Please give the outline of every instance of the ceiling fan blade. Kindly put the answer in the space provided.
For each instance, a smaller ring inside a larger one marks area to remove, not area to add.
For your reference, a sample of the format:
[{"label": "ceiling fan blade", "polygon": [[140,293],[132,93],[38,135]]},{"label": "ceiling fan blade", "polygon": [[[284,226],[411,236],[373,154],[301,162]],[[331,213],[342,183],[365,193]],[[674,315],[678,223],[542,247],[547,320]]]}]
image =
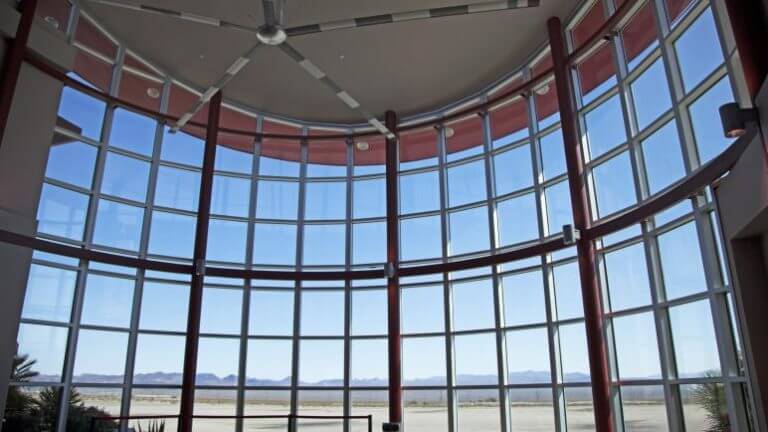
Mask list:
[{"label": "ceiling fan blade", "polygon": [[509,1],[492,1],[463,5],[411,11],[347,19],[323,23],[300,26],[285,29],[287,36],[295,36],[318,33],[335,30],[346,29],[416,20],[420,20],[460,15],[465,15],[534,7],[539,6],[540,0],[513,0]]},{"label": "ceiling fan blade", "polygon": [[286,41],[277,46],[304,69],[309,74],[329,89],[343,102],[350,108],[357,111],[363,115],[367,122],[380,132],[390,139],[394,139],[395,135],[378,119],[360,105],[360,103],[344,90],[318,67]]},{"label": "ceiling fan blade", "polygon": [[211,17],[180,11],[163,8],[121,0],[86,0],[91,3],[100,4],[114,7],[138,11],[152,14],[165,16],[179,20],[223,28],[228,28],[251,33],[256,33],[258,28],[235,23]]},{"label": "ceiling fan blade", "polygon": [[258,43],[235,60],[225,72],[200,96],[198,100],[187,112],[183,114],[171,128],[171,132],[176,132],[187,124],[204,106],[213,96],[217,92],[221,90],[248,64],[254,59],[257,49],[263,45]]}]

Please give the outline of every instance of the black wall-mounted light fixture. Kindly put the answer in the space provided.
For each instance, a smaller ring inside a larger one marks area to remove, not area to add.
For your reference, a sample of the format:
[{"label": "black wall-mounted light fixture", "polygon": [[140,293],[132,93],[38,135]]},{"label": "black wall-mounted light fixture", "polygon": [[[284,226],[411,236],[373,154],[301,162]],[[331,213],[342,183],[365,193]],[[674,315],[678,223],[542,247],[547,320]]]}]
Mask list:
[{"label": "black wall-mounted light fixture", "polygon": [[724,135],[729,138],[737,138],[745,134],[748,123],[756,123],[758,119],[757,110],[753,108],[749,108],[745,109],[740,107],[736,101],[722,105],[719,109]]}]

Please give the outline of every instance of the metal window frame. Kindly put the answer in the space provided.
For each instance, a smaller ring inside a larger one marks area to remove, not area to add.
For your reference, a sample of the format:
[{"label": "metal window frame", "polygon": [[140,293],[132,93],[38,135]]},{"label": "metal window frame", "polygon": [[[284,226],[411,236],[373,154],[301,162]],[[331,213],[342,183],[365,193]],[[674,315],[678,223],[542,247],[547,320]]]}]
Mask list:
[{"label": "metal window frame", "polygon": [[[703,94],[715,82],[727,74],[739,100],[745,100],[737,58],[733,56],[734,48],[722,0],[700,0],[686,12],[687,16],[678,23],[673,31],[668,28],[663,0],[650,0],[659,29],[659,44],[644,62],[631,71],[627,71],[619,44],[613,44],[614,58],[617,62],[617,84],[587,105],[590,109],[613,92],[620,94],[628,139],[626,143],[609,152],[611,156],[627,150],[631,155],[634,184],[638,204],[648,196],[645,169],[639,146],[641,138],[652,133],[669,120],[676,121],[685,160],[686,174],[690,174],[699,164],[691,127],[690,117],[687,110],[695,95]],[[451,212],[485,205],[488,212],[490,250],[498,247],[498,233],[496,204],[505,199],[534,192],[537,203],[537,219],[540,239],[548,236],[545,189],[564,180],[564,174],[544,180],[539,145],[540,138],[557,130],[561,126],[558,121],[540,130],[536,117],[534,97],[525,97],[528,116],[528,137],[494,150],[490,136],[491,125],[487,115],[483,121],[483,153],[448,162],[445,147],[445,133],[442,127],[438,128],[438,165],[399,171],[398,176],[412,173],[437,171],[440,180],[441,204],[437,210],[411,215],[397,215],[398,223],[404,219],[421,216],[439,216],[441,221],[442,239],[442,256],[434,258],[444,262],[456,257],[450,255],[450,241],[449,216]],[[296,271],[303,269],[304,226],[321,221],[305,221],[308,150],[307,140],[302,140],[301,147],[300,175],[296,178],[286,177],[261,176],[258,171],[259,157],[259,142],[255,144],[253,171],[250,176],[234,173],[225,174],[251,180],[251,193],[247,218],[233,218],[248,222],[245,268],[249,269],[255,266],[252,262],[254,223],[288,223],[296,226]],[[736,411],[745,405],[738,388],[746,381],[742,375],[733,375],[734,363],[732,356],[726,349],[738,335],[732,335],[729,321],[727,297],[731,287],[718,285],[720,267],[719,252],[709,214],[713,209],[702,193],[694,198],[695,205],[692,212],[707,274],[708,287],[705,296],[711,305],[721,361],[725,373],[719,382],[725,382],[730,415],[738,430],[746,430],[742,419]],[[312,390],[312,386],[299,386],[298,379],[300,341],[307,339],[343,339],[345,357],[343,394],[345,415],[351,411],[350,360],[351,342],[356,339],[376,338],[381,336],[351,336],[351,295],[354,288],[351,280],[344,281],[345,304],[344,335],[330,338],[324,337],[302,336],[300,330],[302,290],[321,290],[325,288],[303,288],[300,280],[296,281],[293,288],[255,287],[248,279],[239,289],[244,289],[241,322],[238,384],[235,388],[227,387],[237,392],[237,412],[242,414],[246,390],[263,388],[246,386],[245,373],[248,340],[262,336],[248,334],[249,297],[252,289],[276,290],[281,289],[293,289],[294,297],[293,335],[274,337],[293,340],[292,361],[292,382],[290,387],[275,389],[291,392],[291,413],[298,413],[298,390]],[[501,278],[506,274],[499,266],[491,266],[491,273],[494,289],[494,313],[499,384],[495,386],[464,386],[455,384],[455,355],[453,347],[453,336],[473,332],[453,331],[452,284],[458,282],[448,273],[443,273],[441,282],[444,290],[444,314],[445,326],[443,332],[427,335],[444,337],[446,342],[446,369],[448,381],[445,387],[437,386],[448,395],[449,430],[453,432],[457,427],[457,412],[456,391],[471,388],[498,388],[502,432],[509,428],[507,390],[528,387],[506,384],[506,331],[517,328],[503,325],[503,290]],[[658,250],[655,239],[659,233],[653,220],[641,222],[642,230],[639,242],[643,242],[652,291],[652,304],[648,310],[653,311],[662,362],[663,379],[657,382],[664,387],[670,426],[674,431],[682,422],[679,393],[676,387],[681,383],[695,383],[703,380],[674,378],[674,357],[667,310],[670,304],[664,301]],[[711,5],[725,55],[725,63],[687,95],[683,94],[673,43],[695,17]],[[658,58],[662,58],[671,89],[672,109],[661,116],[640,133],[630,133],[638,129],[632,114],[633,108],[629,87],[634,79],[641,74]],[[555,425],[558,432],[566,429],[564,390],[569,387],[582,387],[586,384],[562,383],[558,329],[559,325],[576,323],[582,320],[558,320],[556,316],[552,268],[556,261],[551,254],[541,255],[542,265],[537,267],[543,271],[548,322],[536,326],[544,325],[548,328],[552,383],[533,386],[553,389]],[[256,202],[258,181],[262,179],[299,182],[299,215],[295,221],[271,221],[256,219]],[[493,156],[529,142],[534,178],[534,186],[497,197],[494,192],[495,182]],[[486,195],[484,200],[449,208],[447,204],[447,168],[480,160],[484,162]],[[130,327],[125,379],[122,385],[86,386],[122,389],[121,416],[130,413],[130,395],[133,388],[149,387],[132,383],[132,376],[138,335],[143,333],[180,335],[174,332],[140,330],[138,326],[143,284],[147,279],[143,270],[139,270],[132,279],[136,280]],[[144,212],[140,246],[137,255],[147,257],[151,218],[155,207],[153,198],[159,166],[167,166],[201,172],[201,168],[160,160],[160,146],[164,127],[157,123],[152,157],[148,157],[117,149],[116,152],[151,162],[151,169],[147,195],[142,207]],[[87,260],[80,260],[73,307],[73,316],[68,324],[56,324],[70,328],[64,374],[61,383],[56,384],[68,393],[73,388],[72,375],[79,328],[99,328],[81,324],[82,305],[87,274],[111,273],[90,269]],[[87,192],[90,197],[83,243],[88,248],[112,250],[92,244],[96,210],[101,197],[100,188],[114,108],[108,103],[102,129],[102,137],[98,143],[79,138],[83,142],[99,147],[92,188]],[[381,178],[383,174],[354,175],[354,154],[348,142],[346,176],[342,178],[311,178],[312,181],[347,181],[346,214],[344,220],[332,221],[345,224],[345,270],[351,269],[352,233],[352,222],[368,222],[368,219],[353,220],[353,182],[357,180]],[[114,63],[109,94],[117,94],[126,48],[118,43],[118,57]],[[68,32],[72,38],[79,15],[79,7],[75,3],[71,8]],[[166,77],[161,104],[167,106],[171,81]],[[159,210],[188,215],[196,213],[157,206]],[[66,423],[66,408],[62,402],[59,420],[60,426]],[[600,162],[608,159],[605,155],[586,165],[588,172]],[[50,178],[46,182],[81,192],[85,192],[71,185],[60,185]],[[354,390],[383,390],[378,387],[354,387]],[[696,296],[675,302],[695,301],[703,297]],[[616,9],[608,1],[604,5],[609,12]],[[530,77],[530,67],[525,67],[523,72]],[[427,388],[405,386],[410,390],[418,390]],[[605,315],[608,320],[622,313]],[[236,431],[242,430],[242,422],[238,421]],[[621,403],[619,398],[616,412],[620,412]],[[264,117],[258,115],[259,128]],[[574,90],[580,104],[577,85]],[[606,331],[607,340],[611,340],[610,331]],[[347,432],[350,426],[347,420],[344,425]],[[381,289],[381,287],[369,287],[361,289]],[[41,262],[45,265],[61,266],[45,262]],[[125,204],[138,205],[129,200]],[[112,201],[123,201],[109,196]],[[174,389],[179,386],[163,386]],[[35,320],[22,320],[31,323]],[[606,252],[600,251],[598,257]]]}]

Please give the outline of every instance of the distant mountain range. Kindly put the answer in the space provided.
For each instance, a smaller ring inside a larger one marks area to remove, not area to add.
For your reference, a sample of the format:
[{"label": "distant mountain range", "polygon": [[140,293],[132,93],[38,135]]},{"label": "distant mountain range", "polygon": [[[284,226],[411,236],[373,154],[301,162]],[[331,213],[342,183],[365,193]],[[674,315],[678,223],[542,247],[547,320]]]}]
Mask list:
[{"label": "distant mountain range", "polygon": [[[182,373],[153,372],[136,374],[132,383],[142,385],[167,385],[171,386],[180,385],[182,381]],[[523,371],[509,374],[508,384],[526,384],[549,383],[552,379],[549,371]],[[221,377],[211,373],[199,373],[196,379],[197,385],[206,386],[237,386],[237,375],[229,375]],[[123,375],[82,374],[75,376],[74,381],[80,383],[107,384],[121,384],[123,380]],[[457,385],[494,385],[498,383],[496,375],[458,375],[456,381]],[[246,381],[246,386],[263,387],[273,387],[290,386],[290,376],[277,380],[254,378],[248,377]],[[446,377],[430,377],[404,381],[404,386],[442,386],[446,384]],[[351,387],[387,387],[387,380],[379,378],[368,378],[351,380]],[[343,379],[332,379],[313,382],[300,381],[300,385],[319,387],[343,387]],[[566,374],[566,382],[589,382],[589,375],[581,373]],[[59,377],[47,375],[38,375],[35,381],[58,381]]]},{"label": "distant mountain range", "polygon": [[[660,400],[664,399],[663,388],[660,384],[649,386],[622,386],[622,397],[626,400],[637,400],[641,401]],[[153,372],[135,375],[134,384],[158,386],[180,386],[182,379],[182,373]],[[552,400],[552,387],[511,389],[508,394],[509,402],[528,402],[537,401],[548,402]],[[508,384],[550,384],[552,375],[546,371],[523,371],[509,374]],[[426,390],[413,389],[404,391],[404,403],[445,402],[445,391],[432,389]],[[499,397],[497,389],[458,389],[458,402],[495,401]],[[220,377],[211,373],[199,373],[197,377],[197,384],[203,386],[233,387],[237,385],[237,376],[231,375]],[[120,375],[83,374],[75,377],[74,382],[85,384],[121,384],[124,378]],[[497,385],[496,375],[458,375],[456,381],[458,386],[474,386]],[[313,389],[302,394],[302,400],[313,401],[339,402],[340,396],[337,390],[325,390]],[[286,400],[290,393],[279,391],[275,392],[254,390],[246,392],[246,398],[253,401],[268,400],[275,401]],[[567,387],[565,391],[567,401],[591,401],[591,387],[582,385],[577,387]],[[290,377],[277,380],[246,378],[246,385],[253,387],[284,387],[288,390],[290,383]],[[404,386],[413,387],[438,387],[447,385],[445,377],[431,377],[404,381]],[[351,387],[387,387],[387,381],[380,378],[351,380]],[[300,382],[301,386],[324,387],[342,387],[344,382],[340,379],[312,382]],[[227,389],[205,390],[206,396],[211,398],[232,399],[235,393]],[[566,383],[588,383],[590,379],[589,375],[581,373],[566,374]],[[387,398],[387,391],[365,392],[366,399],[372,402],[385,402]],[[142,393],[161,395],[169,391],[159,388],[141,389]],[[37,376],[36,381],[58,381],[60,377],[44,375]],[[90,389],[79,386],[81,393],[100,392],[99,388]]]}]

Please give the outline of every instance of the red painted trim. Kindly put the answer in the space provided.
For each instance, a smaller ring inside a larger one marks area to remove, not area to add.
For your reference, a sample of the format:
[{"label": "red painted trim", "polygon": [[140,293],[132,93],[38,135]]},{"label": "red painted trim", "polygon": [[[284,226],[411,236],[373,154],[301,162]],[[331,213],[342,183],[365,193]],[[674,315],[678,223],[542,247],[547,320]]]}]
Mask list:
[{"label": "red painted trim", "polygon": [[215,159],[218,134],[218,128],[222,99],[222,94],[220,90],[214,95],[209,104],[209,113],[202,171],[194,250],[194,266],[196,270],[192,275],[189,305],[182,385],[179,432],[191,432],[194,403],[195,383],[196,376],[204,279],[203,271],[206,255]]},{"label": "red painted trim", "polygon": [[[386,181],[387,213],[387,262],[393,266],[394,273],[387,278],[388,318],[389,407],[389,422],[396,423],[402,422],[402,391],[401,368],[401,339],[400,316],[399,273],[399,227],[398,216],[399,212],[398,201],[398,139],[386,139]],[[385,115],[385,125],[392,133],[397,134],[397,114],[392,111],[387,111]]]},{"label": "red painted trim", "polygon": [[620,29],[628,16],[629,12],[633,10],[637,4],[644,0],[626,0],[599,28],[568,56],[566,60],[567,64],[572,65],[587,52],[597,48],[595,47],[604,43],[608,43],[605,39],[605,37]]},{"label": "red painted trim", "polygon": [[[427,120],[399,127],[399,131],[403,132],[435,126],[470,115],[486,111],[497,104],[511,98],[531,91],[543,81],[551,77],[553,70],[548,68],[530,79],[484,102],[473,105],[442,117]],[[120,99],[83,84],[69,77],[63,72],[54,68],[28,51],[24,55],[24,60],[67,85],[92,96],[108,102],[116,106],[120,106],[155,118],[159,121],[167,123],[176,123],[178,117],[153,111],[132,103]],[[628,14],[640,0],[627,0],[608,20],[580,47],[566,60],[571,63],[582,53],[591,49],[597,44],[603,43],[603,36],[615,30],[624,22]],[[375,131],[350,134],[318,135],[307,137],[299,135],[259,133],[240,129],[219,127],[219,132],[228,134],[258,138],[269,138],[299,141],[303,140],[314,141],[322,141],[381,136]],[[203,128],[207,127],[203,122],[190,121],[188,125]]]},{"label": "red painted trim", "polygon": [[35,18],[35,12],[37,5],[37,0],[24,0],[22,3],[22,11],[16,32],[15,38],[10,42],[8,51],[5,55],[5,58],[0,76],[0,146],[2,143],[7,125],[14,96],[26,50],[30,32]]},{"label": "red painted trim", "polygon": [[[595,421],[597,432],[613,432],[614,428],[610,399],[610,385],[608,359],[603,330],[601,294],[599,288],[596,267],[596,255],[594,243],[585,237],[576,243],[588,346]],[[583,167],[581,146],[577,126],[577,117],[572,98],[573,92],[572,76],[568,63],[564,32],[559,18],[553,17],[547,21],[548,32],[553,62],[564,144],[575,227],[581,231],[590,228],[590,215]]]}]

